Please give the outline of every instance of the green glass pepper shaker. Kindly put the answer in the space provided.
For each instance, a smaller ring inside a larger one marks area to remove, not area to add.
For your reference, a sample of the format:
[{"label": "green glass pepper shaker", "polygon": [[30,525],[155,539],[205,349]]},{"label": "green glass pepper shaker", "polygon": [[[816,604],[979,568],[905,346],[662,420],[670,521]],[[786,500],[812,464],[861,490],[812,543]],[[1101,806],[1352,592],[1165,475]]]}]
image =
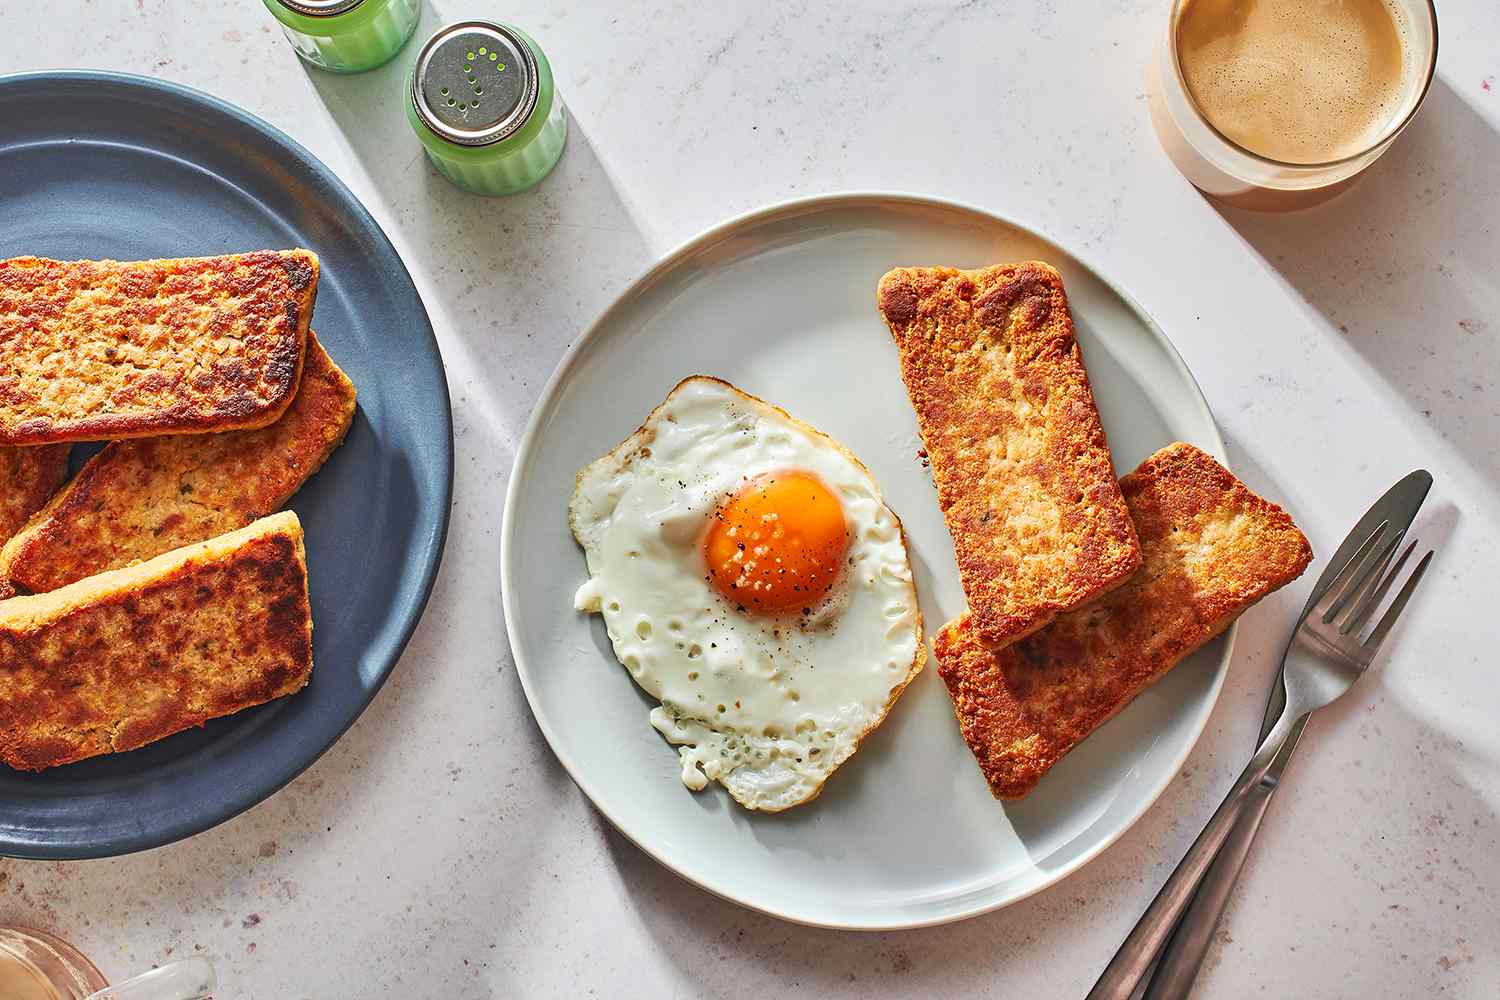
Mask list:
[{"label": "green glass pepper shaker", "polygon": [[311,65],[336,73],[354,73],[374,68],[390,60],[404,45],[414,32],[420,17],[422,0],[263,0],[266,7],[281,24],[286,36],[300,56]]},{"label": "green glass pepper shaker", "polygon": [[557,163],[566,141],[567,120],[546,56],[528,35],[510,26],[482,21],[466,21],[440,29],[422,48],[407,79],[406,116],[436,168],[457,186],[481,195],[507,195],[527,189],[545,177]]}]

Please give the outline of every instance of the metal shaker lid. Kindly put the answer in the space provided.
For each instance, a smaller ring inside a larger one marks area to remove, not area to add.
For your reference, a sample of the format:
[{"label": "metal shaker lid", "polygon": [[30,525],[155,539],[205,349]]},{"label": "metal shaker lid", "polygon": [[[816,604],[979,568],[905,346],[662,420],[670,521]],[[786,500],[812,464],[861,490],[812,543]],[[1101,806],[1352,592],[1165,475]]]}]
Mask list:
[{"label": "metal shaker lid", "polygon": [[526,124],[538,100],[538,71],[535,58],[526,42],[510,28],[489,22],[468,21],[447,26],[431,36],[418,55],[413,76],[411,99],[421,121],[438,136],[463,146],[483,146],[503,140]]},{"label": "metal shaker lid", "polygon": [[281,6],[296,13],[311,17],[330,17],[346,13],[361,5],[365,0],[278,0]]}]

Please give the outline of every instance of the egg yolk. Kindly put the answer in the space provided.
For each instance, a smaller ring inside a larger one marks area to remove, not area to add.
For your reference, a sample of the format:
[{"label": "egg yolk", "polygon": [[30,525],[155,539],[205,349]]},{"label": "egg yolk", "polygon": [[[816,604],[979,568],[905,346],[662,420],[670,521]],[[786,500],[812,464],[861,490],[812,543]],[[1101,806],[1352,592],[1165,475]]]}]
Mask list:
[{"label": "egg yolk", "polygon": [[718,509],[703,546],[713,586],[735,605],[768,613],[805,612],[821,601],[836,580],[849,545],[848,531],[840,502],[822,482],[810,474],[795,472],[763,476],[747,484]]}]

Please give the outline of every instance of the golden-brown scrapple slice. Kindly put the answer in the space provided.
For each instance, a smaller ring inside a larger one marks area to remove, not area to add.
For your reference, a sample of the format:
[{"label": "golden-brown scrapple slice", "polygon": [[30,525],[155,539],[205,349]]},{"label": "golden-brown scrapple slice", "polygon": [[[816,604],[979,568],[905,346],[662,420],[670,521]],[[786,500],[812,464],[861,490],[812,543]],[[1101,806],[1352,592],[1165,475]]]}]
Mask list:
[{"label": "golden-brown scrapple slice", "polygon": [[1111,466],[1111,458],[1078,345],[1060,275],[1044,262],[1025,262],[965,271],[948,268],[903,268],[887,272],[878,286],[878,305],[898,344],[903,377],[916,414],[951,537],[974,633],[995,649],[1033,632],[1057,616],[1120,584],[1138,568],[1141,553]]},{"label": "golden-brown scrapple slice", "polygon": [[0,261],[0,444],[22,445],[231,430],[263,426],[274,421],[289,404],[297,386],[319,272],[317,255],[301,249],[198,258],[142,261],[59,261],[29,257]]},{"label": "golden-brown scrapple slice", "polygon": [[302,530],[295,513],[283,512],[221,537],[172,551],[144,563],[98,575],[45,595],[16,597],[0,603],[0,759],[15,769],[37,770],[111,752],[131,750],[181,730],[299,690],[311,673],[311,621]]},{"label": "golden-brown scrapple slice", "polygon": [[[68,445],[51,445],[27,448],[0,447],[0,545],[20,529],[33,514],[46,503],[66,477],[69,449]],[[0,600],[12,596],[14,591],[4,573],[0,571]]]},{"label": "golden-brown scrapple slice", "polygon": [[355,388],[310,333],[303,374],[295,400],[277,422],[265,428],[216,434],[134,439],[109,444],[13,538],[0,549],[0,578],[34,593],[50,591],[80,579],[238,528],[281,507],[341,444],[355,412]]},{"label": "golden-brown scrapple slice", "polygon": [[1254,495],[1212,458],[1190,445],[1179,442],[1157,452],[1120,483],[1141,540],[1145,565],[1129,582],[1087,606],[1063,616],[1040,632],[996,653],[983,646],[967,614],[943,626],[934,643],[940,675],[948,686],[963,735],[997,798],[1022,798],[1059,759],[1176,663],[1223,630],[1251,604],[1299,576],[1312,557],[1307,540],[1283,509]]},{"label": "golden-brown scrapple slice", "polygon": [[67,471],[69,448],[66,444],[28,448],[0,447],[0,543],[21,529],[28,519],[48,501],[65,479]]}]

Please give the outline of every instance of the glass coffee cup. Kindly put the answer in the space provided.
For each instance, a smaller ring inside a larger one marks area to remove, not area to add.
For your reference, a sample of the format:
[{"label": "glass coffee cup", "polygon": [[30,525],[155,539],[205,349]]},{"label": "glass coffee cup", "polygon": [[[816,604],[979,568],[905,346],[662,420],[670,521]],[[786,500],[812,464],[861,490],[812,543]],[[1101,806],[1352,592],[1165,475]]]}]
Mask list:
[{"label": "glass coffee cup", "polygon": [[1434,76],[1438,41],[1436,12],[1428,0],[1175,0],[1154,60],[1150,90],[1151,118],[1164,148],[1179,170],[1204,193],[1245,207],[1275,209],[1301,207],[1331,197],[1386,151],[1420,108]]},{"label": "glass coffee cup", "polygon": [[28,927],[0,926],[0,997],[4,1000],[202,1000],[211,994],[216,985],[213,968],[206,958],[198,956],[170,963],[112,986],[92,963],[74,947],[53,935]]}]

